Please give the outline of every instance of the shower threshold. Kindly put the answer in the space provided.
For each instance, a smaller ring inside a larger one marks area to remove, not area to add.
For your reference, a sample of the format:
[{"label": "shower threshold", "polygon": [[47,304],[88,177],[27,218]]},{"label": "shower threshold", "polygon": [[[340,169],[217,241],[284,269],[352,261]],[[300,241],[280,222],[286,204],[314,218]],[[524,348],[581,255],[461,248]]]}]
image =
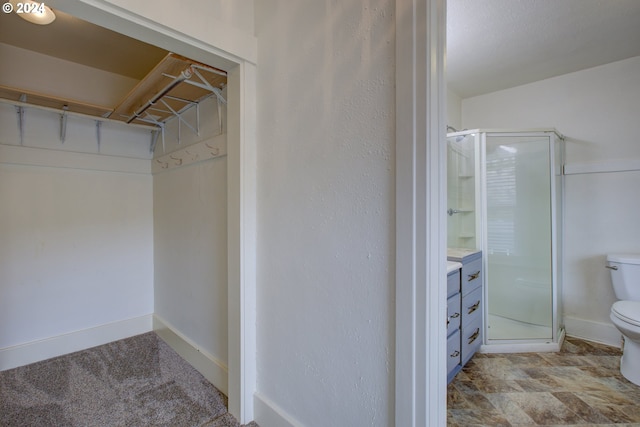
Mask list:
[{"label": "shower threshold", "polygon": [[551,327],[525,323],[502,317],[489,314],[489,320],[491,337],[487,334],[486,342],[480,348],[480,353],[513,353],[536,352],[555,352],[560,351],[565,336],[565,332],[562,327],[556,335],[558,338],[556,342],[550,337],[551,333]]}]

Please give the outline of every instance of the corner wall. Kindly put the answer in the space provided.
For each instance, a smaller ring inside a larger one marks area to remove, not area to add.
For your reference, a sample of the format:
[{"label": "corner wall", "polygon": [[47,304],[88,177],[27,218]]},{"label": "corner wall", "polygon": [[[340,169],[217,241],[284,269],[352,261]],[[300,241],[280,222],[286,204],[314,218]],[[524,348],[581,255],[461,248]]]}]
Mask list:
[{"label": "corner wall", "polygon": [[218,109],[215,96],[201,103],[201,137],[183,126],[181,144],[176,141],[178,120],[168,121],[166,132],[168,138],[165,149],[158,145],[152,167],[153,171],[154,265],[154,329],[216,386],[224,393],[228,393],[228,368],[227,215],[227,174],[226,135],[220,133],[218,114],[225,109]]},{"label": "corner wall", "polygon": [[567,334],[615,345],[620,345],[620,335],[609,320],[610,308],[615,299],[608,271],[604,267],[606,255],[613,252],[640,252],[640,228],[637,224],[637,213],[640,209],[640,199],[637,194],[640,183],[640,155],[638,109],[640,94],[640,56],[569,74],[506,90],[462,100],[463,127],[468,128],[530,128],[553,127],[566,136],[566,144],[564,285],[562,302],[564,319]]}]

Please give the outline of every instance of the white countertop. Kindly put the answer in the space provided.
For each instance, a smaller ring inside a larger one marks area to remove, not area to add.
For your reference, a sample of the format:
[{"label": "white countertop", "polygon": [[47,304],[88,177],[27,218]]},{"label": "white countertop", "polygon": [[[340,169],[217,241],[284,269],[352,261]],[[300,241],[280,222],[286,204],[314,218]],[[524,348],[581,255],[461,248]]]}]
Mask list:
[{"label": "white countertop", "polygon": [[456,248],[448,248],[447,251],[447,256],[450,257],[457,258],[461,259],[466,257],[467,256],[480,252],[480,251],[476,249]]},{"label": "white countertop", "polygon": [[462,263],[459,262],[447,261],[447,274],[459,269],[462,267]]}]

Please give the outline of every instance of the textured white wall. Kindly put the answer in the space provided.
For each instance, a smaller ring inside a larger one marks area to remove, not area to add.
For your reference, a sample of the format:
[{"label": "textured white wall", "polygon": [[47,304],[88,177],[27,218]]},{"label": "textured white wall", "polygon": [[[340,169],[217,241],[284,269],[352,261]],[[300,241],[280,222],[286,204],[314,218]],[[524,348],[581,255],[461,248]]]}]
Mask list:
[{"label": "textured white wall", "polygon": [[447,91],[447,125],[451,126],[458,130],[462,130],[462,100],[460,96],[456,94],[453,90],[449,89]]},{"label": "textured white wall", "polygon": [[226,364],[227,360],[227,199],[226,156],[156,173],[153,178],[154,240],[155,314],[181,334],[199,347]]},{"label": "textured white wall", "polygon": [[[58,140],[59,115],[28,110],[25,114],[25,148],[16,146],[17,131],[15,110],[11,106],[0,109],[0,148],[13,148],[22,154],[17,157],[5,156],[10,150],[0,159],[0,290],[0,349],[41,340],[150,314],[153,309],[153,274],[152,181],[147,169],[142,168],[140,173],[108,172],[128,164],[126,156],[134,149],[125,146],[139,146],[142,155],[148,156],[148,135],[144,135],[144,145],[139,145],[138,133],[104,128],[103,148],[116,156],[96,156],[95,128],[72,120],[68,124],[68,139],[63,146]],[[57,149],[71,147],[86,154],[62,152]],[[103,165],[105,170],[94,170]]]},{"label": "textured white wall", "polygon": [[[463,126],[467,128],[519,128],[554,127],[566,136],[566,164],[621,159],[640,159],[638,104],[640,97],[640,56],[630,59],[494,93],[463,100],[462,107]],[[640,206],[637,190],[640,185],[640,172],[614,172],[594,174],[567,175],[565,181],[565,278],[563,292],[563,309],[568,333],[614,344],[619,344],[619,335],[610,325],[609,312],[614,296],[608,272],[604,268],[605,254],[613,252],[640,252],[640,227],[636,219]]]},{"label": "textured white wall", "polygon": [[258,99],[258,392],[274,408],[308,426],[393,425],[394,355],[394,108],[394,2],[386,0],[336,2],[315,0],[293,3],[284,0],[256,1],[256,34],[259,40]]}]

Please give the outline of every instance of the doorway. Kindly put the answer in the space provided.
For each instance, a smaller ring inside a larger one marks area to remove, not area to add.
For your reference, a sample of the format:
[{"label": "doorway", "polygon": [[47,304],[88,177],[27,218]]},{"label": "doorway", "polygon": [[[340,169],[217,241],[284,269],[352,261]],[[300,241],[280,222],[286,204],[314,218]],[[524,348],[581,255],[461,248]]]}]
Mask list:
[{"label": "doorway", "polygon": [[227,72],[228,79],[227,94],[228,98],[227,117],[227,179],[228,297],[228,344],[229,412],[243,424],[253,419],[253,395],[256,387],[255,358],[255,285],[256,281],[255,230],[256,181],[255,174],[255,95],[255,64],[256,60],[255,43],[251,37],[241,37],[234,31],[235,37],[222,37],[230,26],[221,21],[212,26],[211,34],[206,42],[191,34],[189,29],[179,32],[139,14],[105,2],[74,2],[62,0],[52,0],[48,5],[94,24],[196,60]]}]

